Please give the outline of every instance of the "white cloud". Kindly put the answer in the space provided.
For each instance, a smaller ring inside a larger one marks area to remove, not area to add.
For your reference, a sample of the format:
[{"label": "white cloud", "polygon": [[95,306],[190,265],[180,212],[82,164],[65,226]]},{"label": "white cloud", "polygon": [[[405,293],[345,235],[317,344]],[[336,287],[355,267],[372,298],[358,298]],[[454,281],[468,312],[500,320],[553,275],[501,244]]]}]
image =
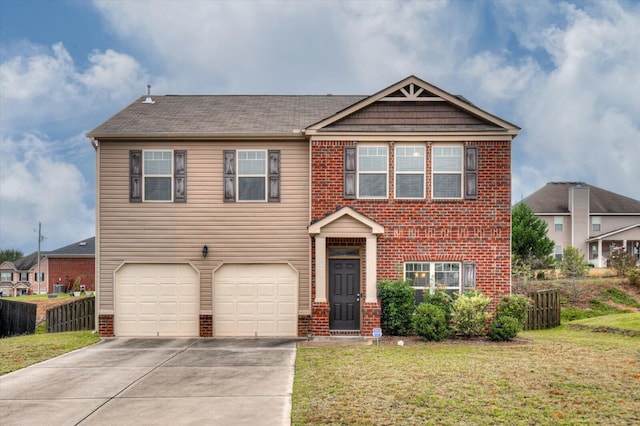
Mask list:
[{"label": "white cloud", "polygon": [[95,234],[94,191],[95,154],[84,134],[109,116],[140,95],[144,94],[148,77],[145,71],[133,57],[110,50],[93,52],[89,57],[89,66],[85,69],[78,69],[69,53],[60,42],[49,48],[29,44],[28,49],[17,50],[0,65],[0,102],[1,118],[0,150],[2,161],[0,172],[0,208],[2,212],[0,223],[1,248],[15,248],[29,254],[37,245],[37,237],[32,236],[32,229],[42,222],[47,239],[42,249],[54,249]]},{"label": "white cloud", "polygon": [[50,141],[33,134],[26,134],[19,139],[1,139],[3,163],[0,190],[0,204],[2,211],[0,223],[1,249],[13,248],[22,250],[26,255],[37,248],[37,235],[32,232],[40,221],[43,226],[43,233],[47,238],[43,244],[43,250],[55,249],[78,240],[94,235],[95,231],[94,211],[84,200],[93,191],[87,184],[87,180],[77,167],[59,158],[61,154],[58,147],[66,141]]},{"label": "white cloud", "polygon": [[554,47],[550,52],[556,67],[543,79],[536,81],[518,102],[518,109],[524,120],[523,125],[527,130],[527,140],[524,148],[529,166],[534,164],[547,175],[555,175],[564,180],[581,180],[635,198],[640,198],[640,169],[637,165],[640,154],[640,103],[636,94],[640,92],[640,44],[628,42],[640,39],[640,10],[622,10],[617,3],[603,2],[597,16],[590,12],[570,6],[565,7],[568,25],[566,29],[555,29],[546,33],[549,41],[545,45]]}]

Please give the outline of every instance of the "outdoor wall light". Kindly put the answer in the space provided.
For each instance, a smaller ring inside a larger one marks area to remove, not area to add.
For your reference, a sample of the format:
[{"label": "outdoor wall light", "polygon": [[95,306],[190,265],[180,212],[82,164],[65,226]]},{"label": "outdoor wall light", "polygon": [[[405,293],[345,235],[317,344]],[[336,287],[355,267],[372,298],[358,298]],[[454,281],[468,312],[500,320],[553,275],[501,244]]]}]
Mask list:
[{"label": "outdoor wall light", "polygon": [[204,245],[202,249],[202,252],[203,258],[206,258],[208,254],[208,250],[209,250],[207,245]]}]

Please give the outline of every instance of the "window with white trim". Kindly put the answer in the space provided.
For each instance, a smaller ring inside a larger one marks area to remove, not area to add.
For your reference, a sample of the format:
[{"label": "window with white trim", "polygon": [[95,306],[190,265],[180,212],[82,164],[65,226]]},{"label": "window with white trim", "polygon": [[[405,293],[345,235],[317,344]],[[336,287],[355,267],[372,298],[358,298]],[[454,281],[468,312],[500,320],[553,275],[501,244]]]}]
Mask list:
[{"label": "window with white trim", "polygon": [[425,146],[413,145],[406,146],[400,145],[396,145],[395,150],[395,198],[408,199],[425,199]]},{"label": "window with white trim", "polygon": [[237,186],[238,201],[266,201],[267,175],[267,151],[263,150],[257,151],[249,151],[237,150],[237,167],[238,173]]},{"label": "window with white trim", "polygon": [[27,282],[29,281],[28,272],[20,272],[20,281],[23,282]]},{"label": "window with white trim", "polygon": [[458,293],[475,288],[475,263],[464,263],[465,276],[463,280],[463,264],[459,262],[405,262],[404,267],[404,276],[409,285],[418,290],[428,291],[432,294],[438,289],[442,289],[449,293]]},{"label": "window with white trim", "polygon": [[12,280],[12,272],[3,272],[1,273],[0,274],[0,281],[5,282],[11,282]]},{"label": "window with white trim", "polygon": [[379,198],[383,199],[388,198],[388,146],[378,146],[358,145],[358,163],[357,167],[358,183],[358,198]]},{"label": "window with white trim", "polygon": [[593,216],[592,219],[592,231],[595,232],[600,232],[601,230],[601,217],[599,216]]},{"label": "window with white trim", "polygon": [[224,184],[223,188],[224,202],[280,202],[280,162],[281,152],[277,150],[225,150],[223,154],[223,174]]},{"label": "window with white trim", "polygon": [[554,230],[558,232],[562,232],[563,230],[564,217],[560,216],[555,216],[554,219]]},{"label": "window with white trim", "polygon": [[173,193],[173,161],[172,151],[143,151],[143,201],[172,201]]},{"label": "window with white trim", "polygon": [[463,186],[463,145],[433,145],[432,150],[432,197],[438,199],[461,199]]},{"label": "window with white trim", "polygon": [[561,260],[562,262],[563,254],[563,246],[561,245],[557,245],[555,246],[554,255],[556,260],[560,262]]}]

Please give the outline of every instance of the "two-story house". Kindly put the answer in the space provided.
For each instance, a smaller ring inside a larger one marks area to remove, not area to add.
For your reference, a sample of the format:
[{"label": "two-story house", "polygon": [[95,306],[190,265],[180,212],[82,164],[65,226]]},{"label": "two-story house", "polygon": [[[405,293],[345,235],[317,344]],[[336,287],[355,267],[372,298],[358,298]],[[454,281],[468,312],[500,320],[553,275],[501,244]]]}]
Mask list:
[{"label": "two-story house", "polygon": [[48,274],[48,264],[45,251],[40,253],[40,262],[38,262],[38,252],[33,252],[14,261],[5,261],[0,264],[0,296],[13,297],[34,294],[46,293],[47,286],[45,281]]},{"label": "two-story house", "polygon": [[521,201],[530,206],[535,215],[547,223],[548,237],[555,242],[555,258],[561,260],[565,248],[571,246],[580,250],[594,267],[605,267],[613,249],[620,246],[634,257],[640,265],[640,201],[582,182],[550,182]]},{"label": "two-story house", "polygon": [[380,304],[375,290],[378,280],[407,278],[418,291],[442,287],[453,293],[475,288],[495,299],[510,292],[510,234],[511,142],[520,128],[414,76],[409,77],[371,96],[144,96],[87,134],[96,150],[96,278],[98,294],[97,314],[101,336],[290,336],[371,335],[372,328],[380,326]]}]

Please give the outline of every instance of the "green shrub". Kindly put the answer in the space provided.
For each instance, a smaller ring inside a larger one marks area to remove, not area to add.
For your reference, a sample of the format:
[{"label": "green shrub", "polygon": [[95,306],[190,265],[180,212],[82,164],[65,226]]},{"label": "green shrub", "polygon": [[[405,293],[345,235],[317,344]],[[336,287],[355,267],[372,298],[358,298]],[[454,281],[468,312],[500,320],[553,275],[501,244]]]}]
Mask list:
[{"label": "green shrub", "polygon": [[430,341],[441,341],[447,338],[449,333],[449,322],[446,317],[446,314],[443,308],[435,304],[421,303],[416,309],[413,318],[413,325],[415,333],[420,336],[425,340]]},{"label": "green shrub", "polygon": [[627,252],[623,247],[615,247],[612,251],[612,253],[609,259],[610,264],[611,268],[615,270],[616,274],[621,277],[626,276],[630,270],[634,269],[635,264],[635,260],[632,254]]},{"label": "green shrub", "polygon": [[402,336],[411,334],[412,330],[412,316],[415,309],[415,298],[414,289],[408,285],[403,281],[392,281],[386,280],[378,283],[378,297],[380,301],[382,310],[381,317],[382,327],[386,335],[397,335]]},{"label": "green shrub", "polygon": [[628,278],[630,284],[635,285],[640,285],[640,268],[635,268],[630,270],[627,274],[627,278]]},{"label": "green shrub", "polygon": [[530,304],[530,300],[526,297],[521,295],[511,295],[507,296],[503,296],[496,309],[496,316],[499,317],[507,316],[517,319],[521,329],[523,329],[526,323],[528,310]]},{"label": "green shrub", "polygon": [[505,315],[494,318],[487,334],[488,338],[493,341],[509,341],[513,339],[521,329],[520,320],[511,316]]},{"label": "green shrub", "polygon": [[487,325],[490,314],[485,311],[491,300],[490,298],[483,295],[477,291],[472,291],[459,296],[453,303],[452,318],[452,328],[455,333],[467,337],[482,335]]},{"label": "green shrub", "polygon": [[441,289],[437,289],[434,294],[430,294],[427,289],[424,295],[423,299],[423,303],[437,306],[441,308],[444,312],[447,323],[451,322],[452,312],[452,304],[453,302],[451,296]]}]

